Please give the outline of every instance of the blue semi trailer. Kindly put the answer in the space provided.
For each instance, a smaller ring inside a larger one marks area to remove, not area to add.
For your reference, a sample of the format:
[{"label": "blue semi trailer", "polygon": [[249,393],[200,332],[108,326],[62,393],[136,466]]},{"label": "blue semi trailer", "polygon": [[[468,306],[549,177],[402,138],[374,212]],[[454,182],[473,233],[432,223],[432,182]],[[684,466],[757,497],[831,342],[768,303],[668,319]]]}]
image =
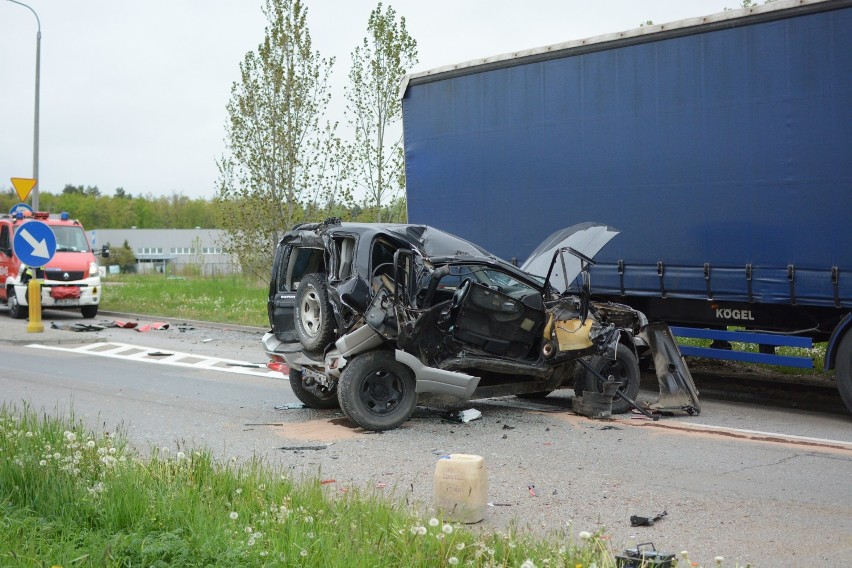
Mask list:
[{"label": "blue semi trailer", "polygon": [[623,232],[599,253],[591,279],[593,294],[639,308],[652,318],[669,322],[677,335],[711,339],[721,348],[736,340],[761,346],[757,351],[682,347],[683,354],[810,367],[812,359],[775,355],[777,345],[810,346],[813,341],[828,341],[823,367],[834,370],[843,402],[852,411],[852,38],[852,0],[780,0],[770,4],[483,59],[408,76],[403,87],[403,117],[409,222],[431,224],[479,243],[500,257],[522,261],[552,231],[582,221],[603,222]]}]

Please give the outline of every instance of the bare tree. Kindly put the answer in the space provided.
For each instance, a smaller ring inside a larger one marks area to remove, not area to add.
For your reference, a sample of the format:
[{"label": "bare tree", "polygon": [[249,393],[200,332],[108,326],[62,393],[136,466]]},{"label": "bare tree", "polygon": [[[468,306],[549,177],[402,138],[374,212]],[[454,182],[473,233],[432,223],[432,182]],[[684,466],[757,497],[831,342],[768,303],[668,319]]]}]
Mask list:
[{"label": "bare tree", "polygon": [[355,130],[355,140],[352,154],[354,173],[358,186],[365,194],[368,207],[375,208],[377,221],[382,221],[382,209],[400,195],[404,186],[402,136],[401,129],[390,130],[401,118],[401,104],[399,98],[400,83],[407,70],[417,63],[417,43],[408,33],[404,16],[397,19],[395,10],[390,6],[383,12],[381,2],[369,15],[367,35],[351,54],[352,64],[349,76],[350,82],[346,90],[348,120]]},{"label": "bare tree", "polygon": [[238,258],[243,270],[267,280],[275,247],[281,234],[306,217],[306,212],[319,215],[323,205],[347,197],[334,194],[343,190],[339,177],[345,174],[340,167],[328,167],[327,163],[341,164],[330,152],[341,151],[341,145],[336,137],[336,124],[321,123],[330,98],[328,82],[334,59],[321,57],[319,52],[313,50],[306,19],[307,9],[301,0],[266,0],[263,11],[268,21],[263,41],[256,50],[247,53],[240,67],[241,79],[233,84],[227,108],[229,119],[226,125],[226,153],[217,163],[220,174],[217,184],[217,203],[223,227],[231,238],[225,247]]}]

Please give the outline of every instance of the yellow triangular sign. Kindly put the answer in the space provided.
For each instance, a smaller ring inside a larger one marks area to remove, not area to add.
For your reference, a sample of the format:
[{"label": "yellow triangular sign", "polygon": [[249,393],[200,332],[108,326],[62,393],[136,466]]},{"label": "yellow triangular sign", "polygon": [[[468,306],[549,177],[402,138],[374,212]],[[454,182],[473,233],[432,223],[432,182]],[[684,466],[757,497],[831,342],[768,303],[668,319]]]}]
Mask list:
[{"label": "yellow triangular sign", "polygon": [[37,183],[37,179],[25,178],[16,178],[11,178],[11,182],[22,202],[26,200],[30,193]]}]

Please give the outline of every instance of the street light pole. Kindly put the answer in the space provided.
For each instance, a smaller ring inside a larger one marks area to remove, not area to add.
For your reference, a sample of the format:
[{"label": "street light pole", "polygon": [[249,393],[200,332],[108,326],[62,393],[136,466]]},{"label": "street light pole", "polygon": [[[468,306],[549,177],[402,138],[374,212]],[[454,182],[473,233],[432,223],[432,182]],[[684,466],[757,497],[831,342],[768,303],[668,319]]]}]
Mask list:
[{"label": "street light pole", "polygon": [[32,207],[34,211],[39,211],[39,110],[40,88],[40,49],[41,37],[40,20],[36,12],[29,6],[17,0],[7,0],[13,3],[20,5],[30,10],[36,18],[38,27],[37,36],[36,68],[35,83],[35,98],[34,127],[33,172],[32,176],[36,183],[32,191]]}]

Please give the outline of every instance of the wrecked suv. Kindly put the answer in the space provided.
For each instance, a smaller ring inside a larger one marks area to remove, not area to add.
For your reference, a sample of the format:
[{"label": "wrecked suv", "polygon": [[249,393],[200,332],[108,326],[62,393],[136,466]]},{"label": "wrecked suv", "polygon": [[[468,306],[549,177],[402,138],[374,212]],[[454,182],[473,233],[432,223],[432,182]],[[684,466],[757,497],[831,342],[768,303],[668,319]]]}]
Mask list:
[{"label": "wrecked suv", "polygon": [[268,314],[272,329],[262,339],[269,358],[288,365],[290,386],[300,401],[310,408],[340,408],[353,422],[368,430],[387,430],[409,419],[421,394],[431,393],[466,399],[511,395],[539,398],[572,383],[578,396],[585,390],[603,391],[606,382],[618,384],[613,412],[627,411],[639,390],[638,349],[653,356],[662,392],[654,409],[699,412],[693,382],[665,324],[649,324],[643,314],[627,306],[590,301],[588,290],[588,272],[593,257],[618,231],[603,225],[588,223],[555,232],[519,268],[458,237],[425,225],[346,223],[333,219],[321,223],[300,225],[285,234],[276,249],[268,300]]}]

